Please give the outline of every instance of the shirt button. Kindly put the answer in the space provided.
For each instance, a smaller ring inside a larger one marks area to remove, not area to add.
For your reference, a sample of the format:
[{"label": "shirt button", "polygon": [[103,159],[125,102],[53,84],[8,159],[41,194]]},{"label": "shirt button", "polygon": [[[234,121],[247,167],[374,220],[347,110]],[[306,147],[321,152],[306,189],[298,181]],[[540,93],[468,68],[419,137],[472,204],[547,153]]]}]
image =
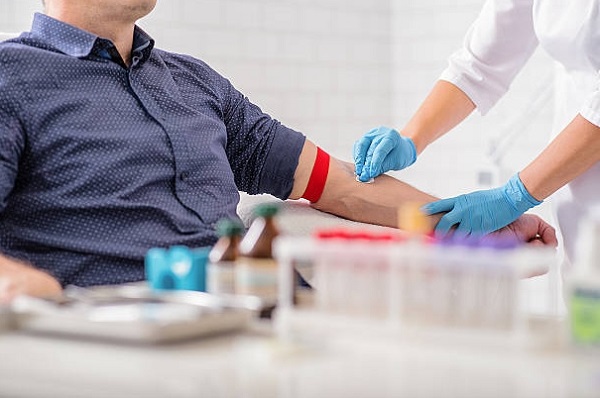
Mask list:
[{"label": "shirt button", "polygon": [[189,177],[189,172],[185,171],[179,174],[179,179],[182,181],[184,181],[188,179]]}]

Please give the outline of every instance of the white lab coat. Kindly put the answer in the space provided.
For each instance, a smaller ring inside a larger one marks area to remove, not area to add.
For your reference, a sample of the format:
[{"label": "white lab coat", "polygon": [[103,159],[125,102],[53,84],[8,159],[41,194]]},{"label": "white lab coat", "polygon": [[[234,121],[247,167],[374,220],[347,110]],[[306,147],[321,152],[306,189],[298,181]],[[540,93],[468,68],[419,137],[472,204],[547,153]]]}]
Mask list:
[{"label": "white lab coat", "polygon": [[[600,53],[600,25],[599,0],[487,0],[479,16],[466,35],[463,48],[450,57],[448,68],[443,72],[441,78],[455,84],[470,97],[483,115],[506,93],[513,79],[539,45],[558,63],[558,74],[556,80],[556,106],[554,136],[561,131],[578,113],[593,124],[600,126],[600,93],[599,89]],[[568,265],[575,261],[578,224],[589,208],[600,206],[600,163],[555,194],[553,201],[562,237]]]}]

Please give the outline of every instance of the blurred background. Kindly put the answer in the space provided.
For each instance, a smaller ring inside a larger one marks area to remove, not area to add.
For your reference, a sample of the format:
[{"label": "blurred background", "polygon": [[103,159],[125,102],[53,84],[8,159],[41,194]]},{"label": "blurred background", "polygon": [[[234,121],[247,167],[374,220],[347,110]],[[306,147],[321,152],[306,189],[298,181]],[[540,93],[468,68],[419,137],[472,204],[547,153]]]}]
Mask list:
[{"label": "blurred background", "polygon": [[[461,45],[462,38],[482,5],[482,0],[372,0],[368,2],[361,0],[159,0],[155,11],[139,24],[155,38],[157,47],[196,56],[233,81],[234,85],[264,110],[288,126],[298,130],[339,158],[351,160],[352,143],[369,129],[383,124],[401,129],[424,98],[447,63],[446,58]],[[536,155],[548,140],[552,122],[552,90],[553,66],[542,51],[538,51],[517,78],[510,93],[484,118],[475,113],[452,134],[443,138],[426,150],[414,166],[394,175],[428,192],[440,196],[448,196],[501,184]],[[33,13],[42,9],[40,0],[0,0],[0,32],[20,32],[29,29]],[[537,212],[549,219],[549,214],[543,205]]]}]

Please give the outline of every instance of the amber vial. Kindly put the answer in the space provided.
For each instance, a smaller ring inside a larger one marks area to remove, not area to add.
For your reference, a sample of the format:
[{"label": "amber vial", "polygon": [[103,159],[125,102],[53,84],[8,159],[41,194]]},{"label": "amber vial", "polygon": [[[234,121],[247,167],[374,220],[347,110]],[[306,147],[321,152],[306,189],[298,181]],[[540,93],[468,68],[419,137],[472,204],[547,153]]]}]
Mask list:
[{"label": "amber vial", "polygon": [[235,285],[236,293],[241,294],[253,295],[270,300],[275,300],[277,296],[277,266],[272,254],[272,244],[279,232],[275,224],[275,217],[279,210],[276,204],[261,204],[254,209],[255,218],[240,244],[240,255],[235,274]]},{"label": "amber vial", "polygon": [[232,219],[223,219],[218,222],[216,229],[219,239],[209,253],[209,263],[207,273],[207,288],[208,292],[216,294],[232,294],[235,292],[234,285],[234,268],[239,255],[239,245],[244,231],[244,227],[238,220]]}]

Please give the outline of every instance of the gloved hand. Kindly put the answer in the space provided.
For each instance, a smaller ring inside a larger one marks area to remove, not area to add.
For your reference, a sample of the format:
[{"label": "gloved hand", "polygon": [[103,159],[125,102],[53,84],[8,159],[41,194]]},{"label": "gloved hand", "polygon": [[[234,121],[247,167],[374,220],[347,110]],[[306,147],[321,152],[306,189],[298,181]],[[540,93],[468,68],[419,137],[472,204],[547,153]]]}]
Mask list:
[{"label": "gloved hand", "polygon": [[380,127],[371,130],[354,144],[354,151],[355,170],[359,180],[365,182],[372,178],[391,170],[400,170],[409,166],[416,161],[416,148],[412,139],[403,136],[395,130],[385,127]]},{"label": "gloved hand", "polygon": [[478,191],[430,203],[422,207],[422,211],[429,215],[442,212],[449,212],[440,219],[434,231],[442,235],[447,234],[454,225],[459,224],[455,232],[463,235],[474,234],[483,235],[499,229],[511,223],[529,209],[542,203],[530,195],[517,174],[515,174],[504,186],[488,190]]}]

